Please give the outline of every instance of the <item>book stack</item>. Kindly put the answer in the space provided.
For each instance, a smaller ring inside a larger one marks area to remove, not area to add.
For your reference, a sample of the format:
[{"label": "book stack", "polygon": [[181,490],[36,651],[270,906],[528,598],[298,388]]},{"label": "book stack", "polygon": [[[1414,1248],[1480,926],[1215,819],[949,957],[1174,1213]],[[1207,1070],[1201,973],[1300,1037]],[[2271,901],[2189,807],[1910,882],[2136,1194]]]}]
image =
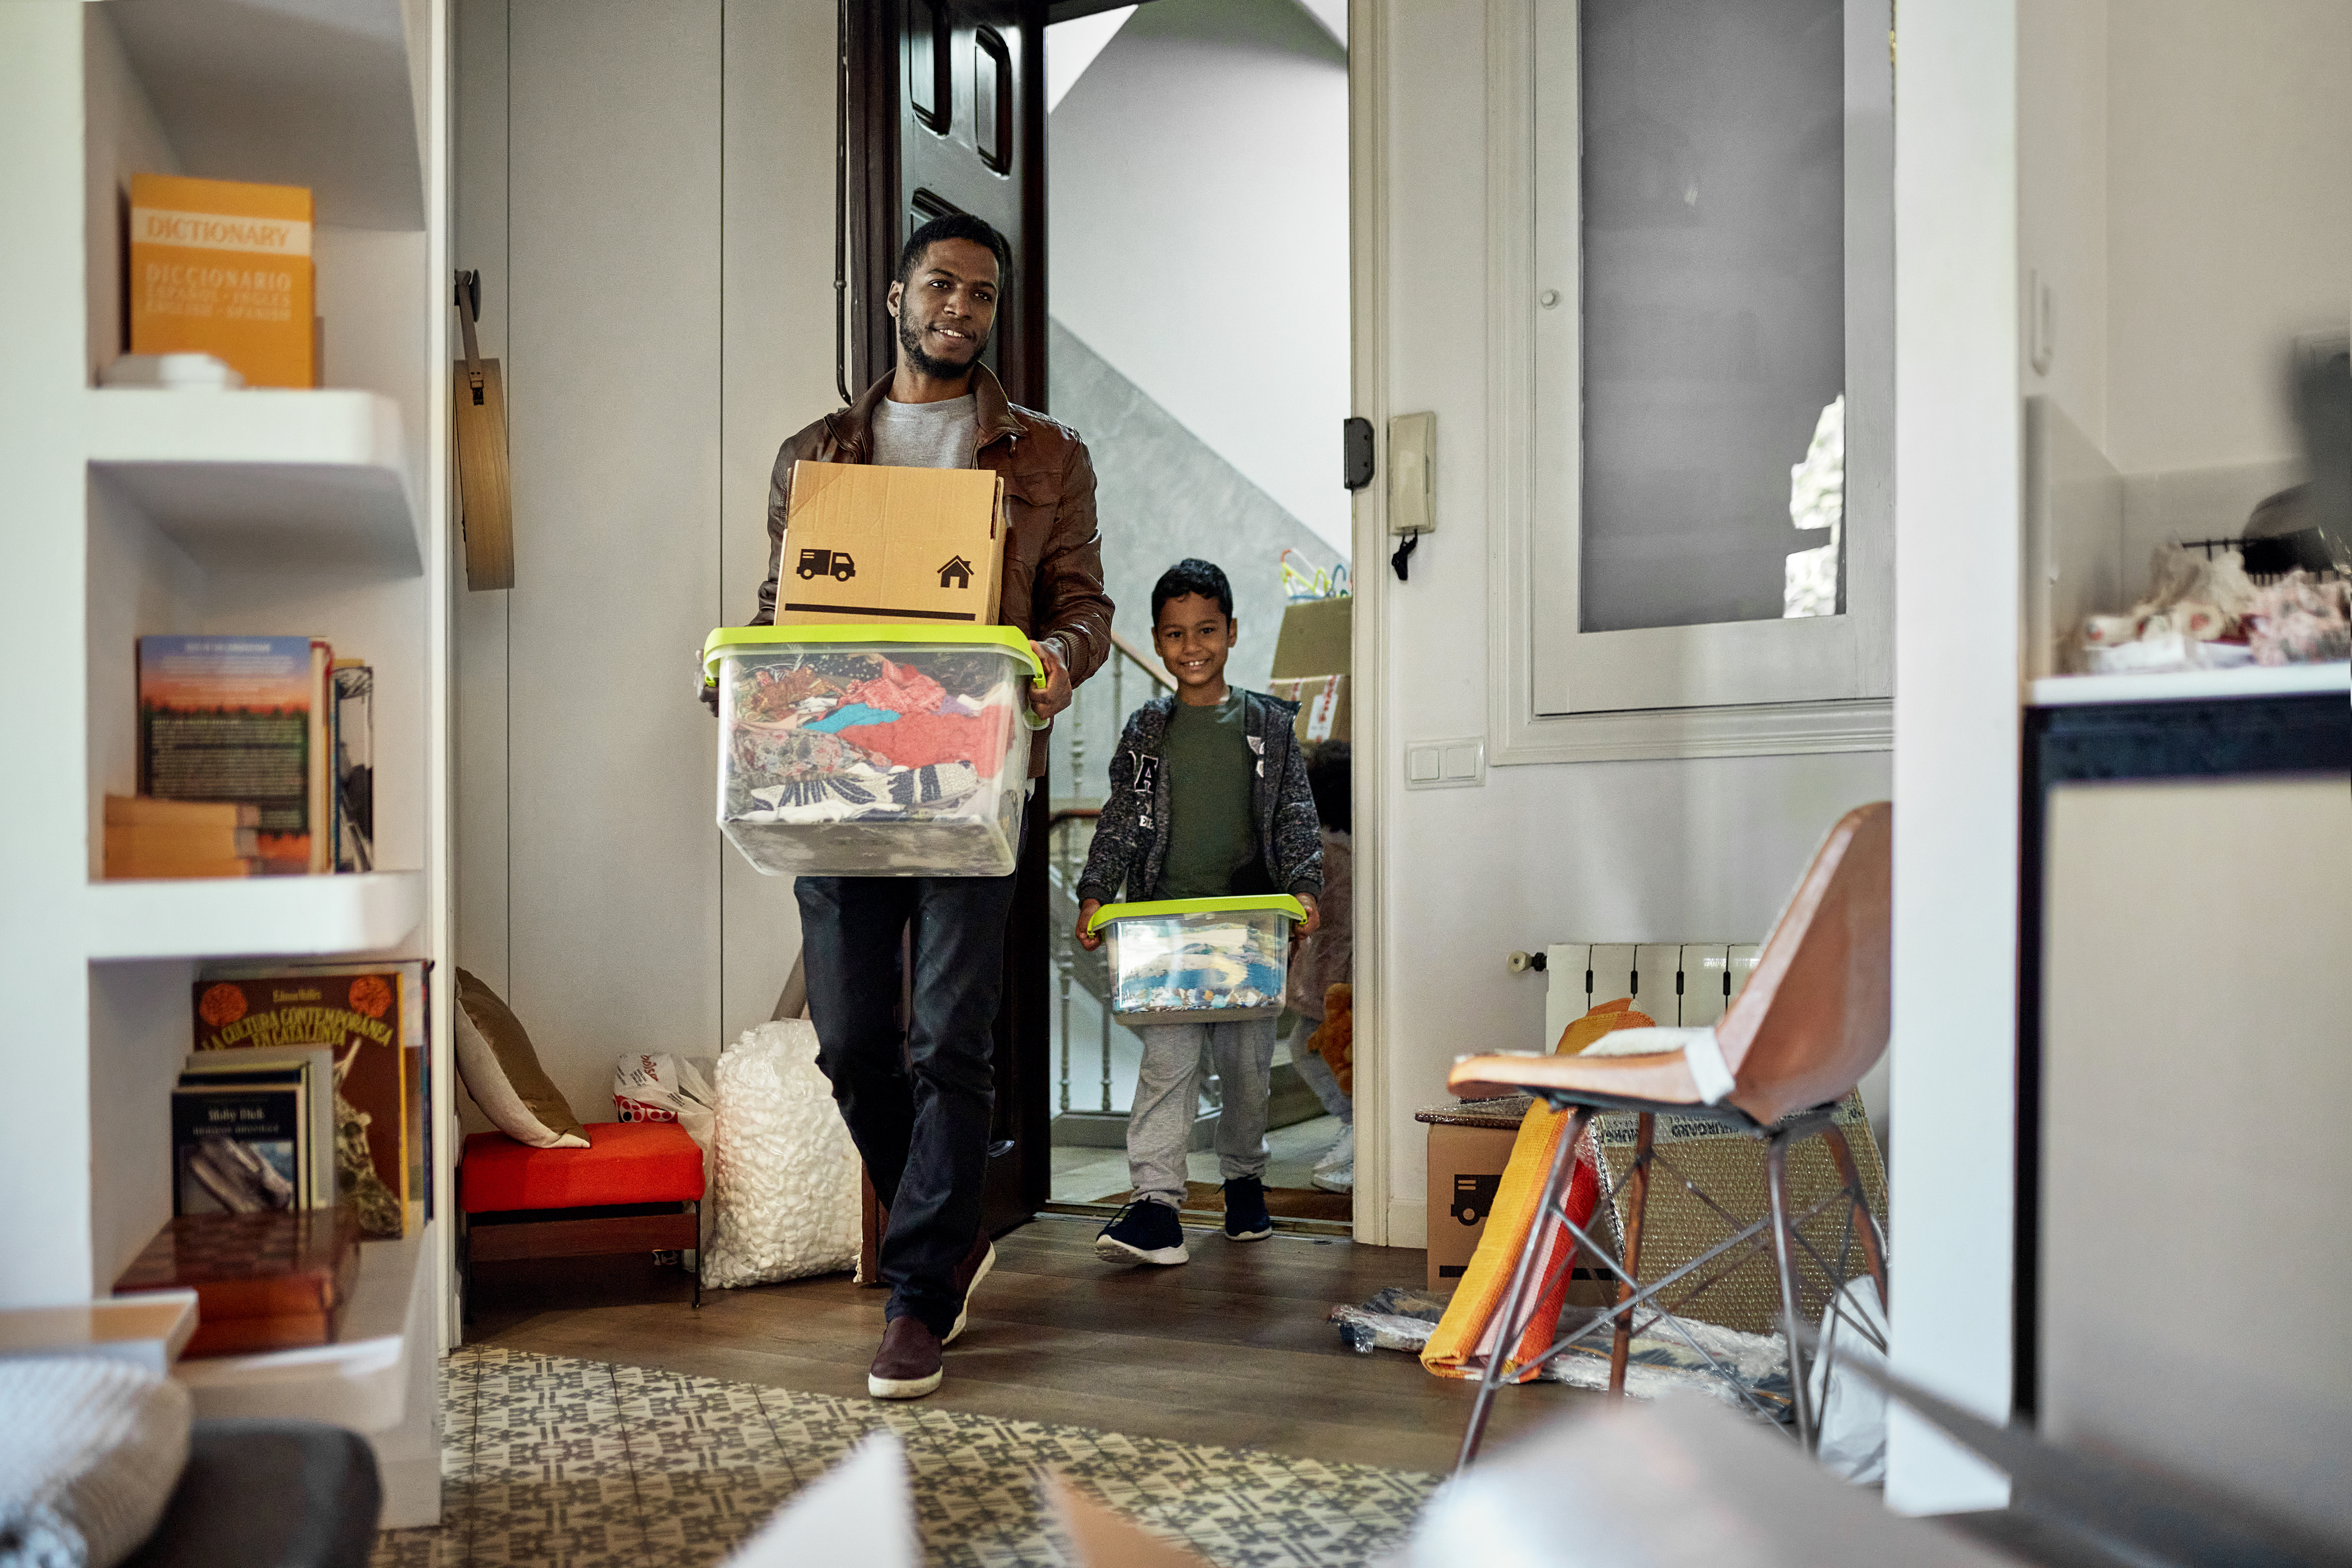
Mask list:
[{"label": "book stack", "polygon": [[258,847],[259,812],[257,805],[233,802],[198,802],[110,795],[105,804],[104,868],[109,879],[154,879],[248,876],[260,868]]},{"label": "book stack", "polygon": [[183,1215],[333,1206],[339,1198],[335,1158],[334,1057],[326,1047],[192,1054],[173,1097],[174,1214]]},{"label": "book stack", "polygon": [[194,1054],[190,1062],[201,1070],[238,1073],[249,1068],[282,1068],[284,1058],[320,1049],[331,1058],[333,1199],[351,1208],[363,1235],[371,1238],[403,1237],[432,1217],[426,961],[398,960],[343,964],[207,966],[193,987]]},{"label": "book stack", "polygon": [[198,1299],[198,1323],[184,1354],[191,1358],[270,1351],[331,1343],[352,1293],[359,1268],[358,1229],[348,1208],[325,1208],[185,1215],[170,1220],[114,1284],[117,1295],[193,1289]]},{"label": "book stack", "polygon": [[166,804],[228,805],[237,809],[231,826],[252,836],[233,839],[231,854],[157,853],[154,847],[173,835],[125,833],[121,855],[115,854],[115,805],[109,804],[108,877],[282,874],[373,869],[373,671],[360,660],[337,660],[323,638],[278,636],[158,636],[138,639],[140,804],[125,800],[119,813],[127,830],[170,820],[188,834],[197,822],[217,826],[218,815],[169,815]]}]

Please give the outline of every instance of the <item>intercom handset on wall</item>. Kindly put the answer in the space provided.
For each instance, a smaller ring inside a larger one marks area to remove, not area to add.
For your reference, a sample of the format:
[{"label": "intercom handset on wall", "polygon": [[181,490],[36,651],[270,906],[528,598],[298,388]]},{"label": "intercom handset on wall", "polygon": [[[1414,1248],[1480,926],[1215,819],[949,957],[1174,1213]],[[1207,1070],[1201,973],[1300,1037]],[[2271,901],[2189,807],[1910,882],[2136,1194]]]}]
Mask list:
[{"label": "intercom handset on wall", "polygon": [[1389,421],[1388,521],[1390,533],[1403,537],[1391,560],[1400,582],[1407,580],[1409,561],[1422,535],[1435,528],[1434,490],[1435,416],[1433,411],[1394,416]]}]

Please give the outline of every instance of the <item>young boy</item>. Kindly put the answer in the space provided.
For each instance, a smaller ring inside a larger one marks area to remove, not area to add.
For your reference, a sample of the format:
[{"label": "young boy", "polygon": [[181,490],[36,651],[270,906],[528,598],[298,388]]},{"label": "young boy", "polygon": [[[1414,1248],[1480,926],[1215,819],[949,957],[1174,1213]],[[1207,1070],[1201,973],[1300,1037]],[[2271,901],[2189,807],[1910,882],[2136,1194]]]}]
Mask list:
[{"label": "young boy", "polygon": [[[1155,648],[1178,688],[1131,714],[1109,769],[1109,789],[1081,882],[1076,940],[1090,952],[1106,940],[1087,927],[1106,902],[1286,893],[1298,899],[1309,917],[1297,936],[1317,929],[1322,858],[1317,811],[1294,732],[1295,704],[1228,686],[1223,674],[1237,634],[1229,582],[1217,565],[1189,558],[1164,573],[1152,592]],[[1185,1194],[1187,1146],[1197,1103],[1196,1069],[1205,1047],[1224,1089],[1216,1134],[1227,1237],[1250,1242],[1272,1234],[1262,1179],[1267,1159],[1265,1128],[1276,1019],[1228,1023],[1179,1023],[1141,1027],[1143,1054],[1127,1132],[1133,1200],[1098,1235],[1095,1250],[1106,1260],[1174,1265],[1189,1260],[1178,1214]]]}]

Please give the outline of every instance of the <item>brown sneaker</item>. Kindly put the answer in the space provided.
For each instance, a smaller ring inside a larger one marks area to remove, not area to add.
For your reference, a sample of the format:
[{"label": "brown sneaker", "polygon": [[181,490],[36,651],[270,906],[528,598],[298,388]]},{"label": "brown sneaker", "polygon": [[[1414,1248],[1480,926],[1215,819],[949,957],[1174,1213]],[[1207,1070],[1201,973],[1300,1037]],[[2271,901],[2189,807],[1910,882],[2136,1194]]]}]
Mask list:
[{"label": "brown sneaker", "polygon": [[908,1314],[891,1321],[887,1326],[879,1351],[868,1369],[868,1394],[877,1399],[914,1399],[936,1391],[942,1380],[941,1342],[918,1319]]},{"label": "brown sneaker", "polygon": [[995,1259],[994,1248],[989,1237],[983,1232],[976,1240],[971,1249],[955,1270],[954,1279],[961,1298],[957,1319],[942,1343],[952,1344],[965,1330],[972,1293],[992,1269]]}]

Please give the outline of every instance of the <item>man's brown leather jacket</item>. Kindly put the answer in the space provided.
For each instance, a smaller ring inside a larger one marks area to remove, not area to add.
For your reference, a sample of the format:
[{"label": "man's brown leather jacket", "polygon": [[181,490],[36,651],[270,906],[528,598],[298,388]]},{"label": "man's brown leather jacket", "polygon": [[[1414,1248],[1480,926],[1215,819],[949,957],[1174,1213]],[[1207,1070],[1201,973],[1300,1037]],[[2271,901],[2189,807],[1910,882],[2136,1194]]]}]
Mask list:
[{"label": "man's brown leather jacket", "polygon": [[[1011,405],[997,378],[982,364],[973,374],[978,434],[974,466],[1004,476],[1008,523],[1000,619],[1060,652],[1074,689],[1109,657],[1113,605],[1104,590],[1095,507],[1096,480],[1087,451],[1076,432],[1044,415]],[[890,383],[886,375],[849,406],[815,421],[782,443],[772,472],[768,511],[771,557],[752,625],[772,625],[790,505],[793,466],[799,461],[866,463],[872,459],[872,416]],[[1044,773],[1045,733],[1034,740],[1030,776]]]}]

